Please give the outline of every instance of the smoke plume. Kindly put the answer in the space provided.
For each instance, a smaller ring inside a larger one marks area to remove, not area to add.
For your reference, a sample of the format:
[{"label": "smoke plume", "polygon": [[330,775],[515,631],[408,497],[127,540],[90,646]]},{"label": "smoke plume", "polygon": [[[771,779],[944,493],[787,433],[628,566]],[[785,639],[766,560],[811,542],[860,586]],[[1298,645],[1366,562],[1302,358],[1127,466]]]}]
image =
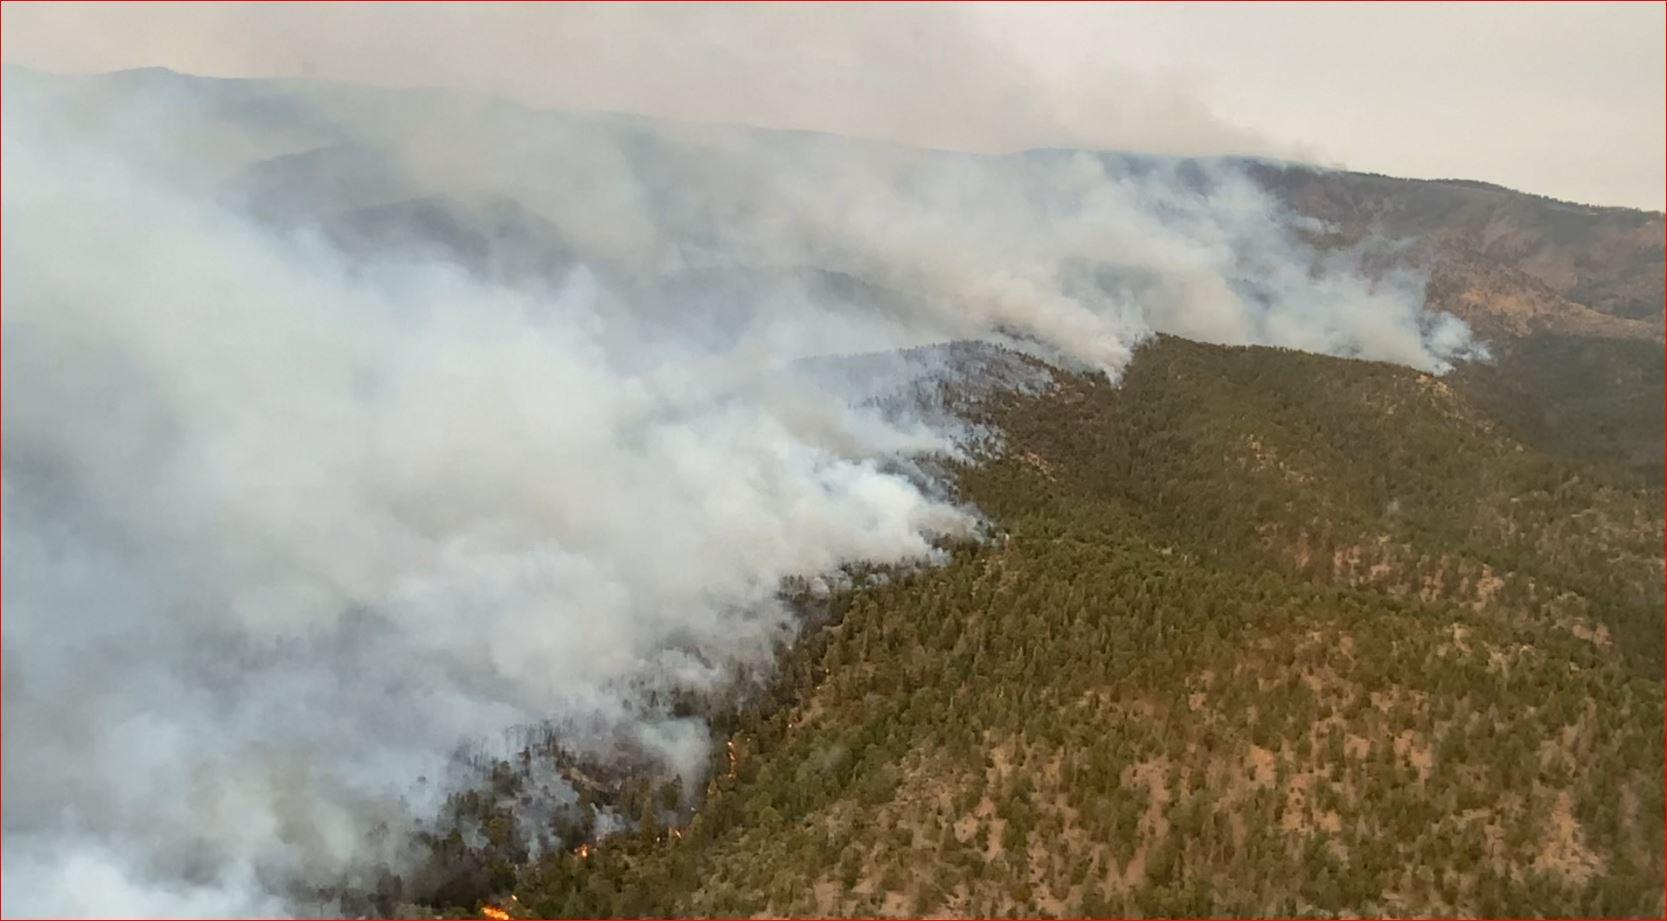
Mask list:
[{"label": "smoke plume", "polygon": [[403,858],[396,830],[436,808],[457,745],[543,721],[588,728],[573,740],[625,738],[693,781],[706,761],[706,727],[643,703],[652,691],[723,686],[741,665],[764,667],[795,625],[778,592],[784,576],[825,574],[855,561],[930,562],[936,538],[973,534],[978,513],[947,500],[909,459],[963,450],[969,433],[943,413],[886,403],[927,375],[972,386],[979,369],[944,360],[889,360],[899,349],[960,340],[990,341],[1116,376],[1154,330],[1221,342],[1274,344],[1442,370],[1474,348],[1462,323],[1422,312],[1420,278],[1356,273],[1348,253],[1321,254],[1235,163],[1060,151],[989,157],[831,138],[533,110],[488,98],[292,82],[211,81],[154,71],[65,79],[8,72],[4,105],[4,911],[16,914],[241,914],[304,911],[297,887]]}]

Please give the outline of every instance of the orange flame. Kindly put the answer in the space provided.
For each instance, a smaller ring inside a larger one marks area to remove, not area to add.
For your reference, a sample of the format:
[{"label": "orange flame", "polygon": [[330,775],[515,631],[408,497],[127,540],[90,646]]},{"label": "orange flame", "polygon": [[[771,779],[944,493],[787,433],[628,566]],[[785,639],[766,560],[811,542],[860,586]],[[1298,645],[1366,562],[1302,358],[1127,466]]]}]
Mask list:
[{"label": "orange flame", "polygon": [[507,911],[492,905],[483,905],[481,909],[481,913],[485,918],[492,919],[492,921],[509,921],[510,916]]},{"label": "orange flame", "polygon": [[581,844],[573,853],[581,859],[587,859],[590,855],[590,846],[587,844]]}]

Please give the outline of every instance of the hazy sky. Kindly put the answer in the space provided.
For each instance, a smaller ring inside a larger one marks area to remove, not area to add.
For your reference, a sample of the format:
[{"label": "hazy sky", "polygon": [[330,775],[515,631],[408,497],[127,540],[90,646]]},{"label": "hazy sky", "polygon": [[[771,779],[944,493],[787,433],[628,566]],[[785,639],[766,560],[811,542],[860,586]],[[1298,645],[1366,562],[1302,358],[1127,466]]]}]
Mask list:
[{"label": "hazy sky", "polygon": [[827,7],[816,5],[287,5],[6,4],[0,26],[5,61],[59,71],[96,71],[151,65],[224,76],[298,75],[391,85],[446,85],[489,91],[536,105],[597,108],[838,132],[936,146],[998,151],[1043,146],[1093,146],[1180,153],[1261,153],[1401,175],[1475,178],[1578,201],[1662,209],[1664,197],[1664,10],[1660,4],[1602,5],[953,5]]}]

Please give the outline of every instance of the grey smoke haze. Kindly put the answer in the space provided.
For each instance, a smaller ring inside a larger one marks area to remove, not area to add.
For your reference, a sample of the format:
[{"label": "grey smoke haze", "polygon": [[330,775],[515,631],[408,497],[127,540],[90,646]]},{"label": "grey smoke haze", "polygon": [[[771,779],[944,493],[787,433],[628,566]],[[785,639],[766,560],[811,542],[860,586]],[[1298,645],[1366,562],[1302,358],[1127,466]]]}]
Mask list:
[{"label": "grey smoke haze", "polygon": [[1067,92],[1034,63],[1006,48],[976,9],[952,6],[787,4],[606,4],[566,7],[513,4],[320,5],[304,9],[275,4],[229,4],[200,10],[175,4],[71,6],[54,10],[7,10],[6,62],[65,71],[98,71],[156,65],[220,76],[315,77],[400,87],[445,86],[485,91],[541,107],[599,109],[675,118],[813,130],[964,150],[1005,151],[1040,146],[1110,146],[1159,153],[1306,153],[1300,145],[1280,145],[1231,123],[1201,103],[1185,80],[1103,63]]},{"label": "grey smoke haze", "polygon": [[538,111],[469,93],[384,91],[315,83],[201,80],[157,71],[73,79],[8,72],[4,96],[4,223],[5,911],[10,914],[238,914],[299,911],[288,886],[402,858],[396,836],[366,838],[380,822],[397,828],[433,809],[457,744],[545,720],[586,728],[576,746],[626,737],[692,779],[705,761],[706,727],[642,706],[649,689],[720,686],[737,662],[763,666],[794,624],[777,595],[780,579],[862,561],[931,560],[933,537],[970,534],[977,520],[911,472],[909,457],[958,450],[965,432],[938,413],[883,410],[873,399],[956,368],[843,357],[964,339],[998,342],[1116,375],[1152,331],[1384,359],[1439,371],[1474,348],[1461,322],[1424,314],[1418,277],[1360,277],[1346,253],[1318,254],[1236,164],[1054,152],[1005,157],[930,152],[830,137]]},{"label": "grey smoke haze", "polygon": [[1477,179],[1580,202],[1662,209],[1667,106],[1662,6],[1642,3],[1118,3],[748,4],[132,3],[7,4],[1,13],[0,56],[9,63],[77,73],[156,65],[217,76],[315,77],[392,86],[454,86],[489,92],[541,107],[577,107],[840,133],[935,147],[997,152],[1043,147],[1082,147],[1179,154],[1276,156],[1404,176]]}]

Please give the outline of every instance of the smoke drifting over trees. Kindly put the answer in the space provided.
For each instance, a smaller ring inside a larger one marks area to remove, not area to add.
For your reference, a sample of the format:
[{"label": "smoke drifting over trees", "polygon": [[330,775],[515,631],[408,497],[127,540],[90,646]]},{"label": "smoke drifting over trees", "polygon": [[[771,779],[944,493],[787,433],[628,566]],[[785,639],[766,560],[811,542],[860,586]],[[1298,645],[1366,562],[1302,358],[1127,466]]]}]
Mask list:
[{"label": "smoke drifting over trees", "polygon": [[404,859],[394,830],[435,808],[457,745],[544,720],[573,727],[576,747],[628,740],[692,780],[705,762],[706,728],[647,702],[651,691],[721,686],[739,663],[761,668],[794,627],[779,582],[860,561],[931,560],[934,538],[973,533],[978,511],[956,505],[911,467],[909,458],[961,451],[964,432],[937,413],[881,410],[872,398],[951,368],[871,361],[863,374],[828,374],[840,357],[973,338],[1118,375],[1133,349],[1156,330],[1212,341],[1273,344],[1442,370],[1475,348],[1461,322],[1423,313],[1421,279],[1391,272],[1359,274],[1349,253],[1322,253],[1234,164],[1053,151],[998,157],[921,151],[834,138],[530,110],[486,98],[300,83],[199,80],[159,71],[66,79],[13,71],[6,76],[4,142],[5,838],[7,913],[287,912],[297,886]]}]

